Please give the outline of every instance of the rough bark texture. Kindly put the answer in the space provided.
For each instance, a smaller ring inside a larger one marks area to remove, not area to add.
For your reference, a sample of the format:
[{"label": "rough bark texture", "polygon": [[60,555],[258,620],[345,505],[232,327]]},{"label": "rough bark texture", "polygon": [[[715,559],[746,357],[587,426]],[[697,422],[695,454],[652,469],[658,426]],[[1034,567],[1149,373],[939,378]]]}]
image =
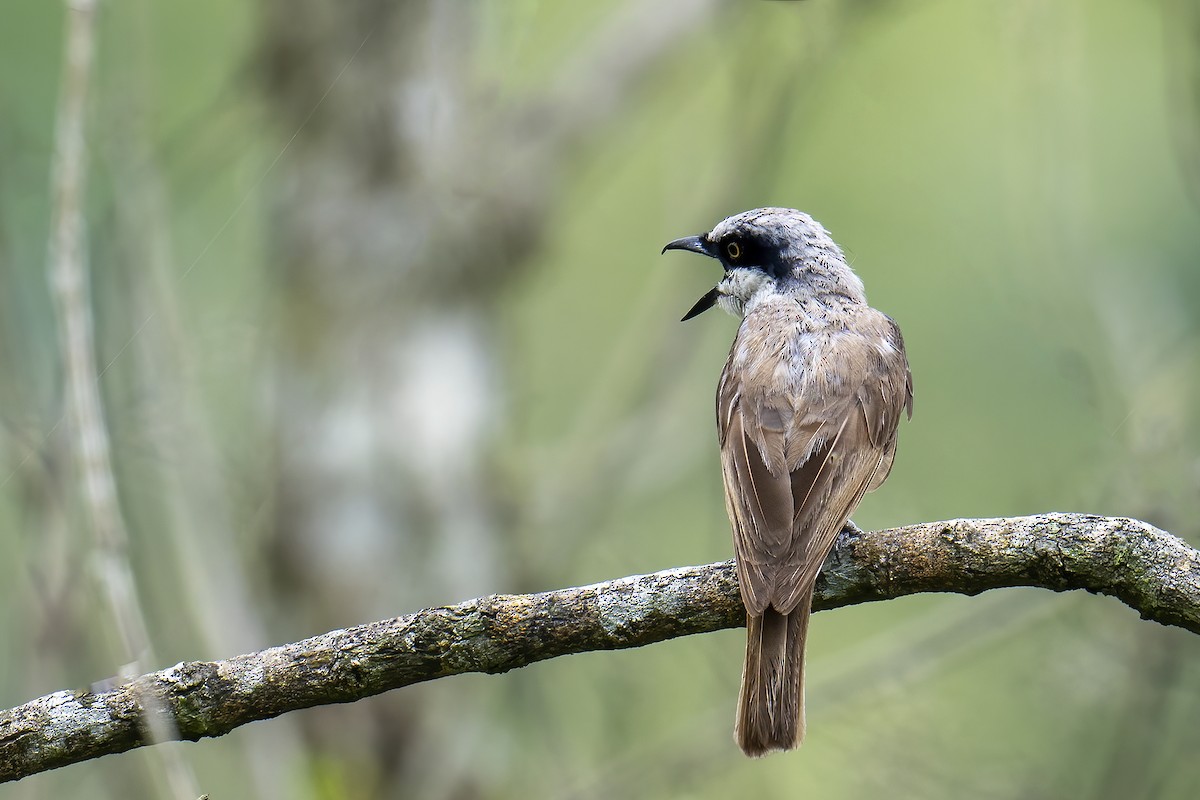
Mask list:
[{"label": "rough bark texture", "polygon": [[[182,663],[115,688],[56,692],[0,714],[0,782],[150,743],[139,695],[150,691],[171,712],[182,740],[219,736],[249,722],[316,705],[349,702],[414,683],[466,672],[499,673],[564,654],[635,647],[671,638],[743,625],[744,617],[732,562],[681,568],[533,595],[497,595],[342,630],[222,661]],[[977,593],[998,587],[1031,586],[1060,591],[1080,589],[1116,597],[1148,619],[1200,633],[1200,553],[1181,540],[1140,521],[1075,514],[1050,514],[1018,518],[943,521],[873,532],[846,530],[826,561],[813,606],[820,610],[923,592]]]}]

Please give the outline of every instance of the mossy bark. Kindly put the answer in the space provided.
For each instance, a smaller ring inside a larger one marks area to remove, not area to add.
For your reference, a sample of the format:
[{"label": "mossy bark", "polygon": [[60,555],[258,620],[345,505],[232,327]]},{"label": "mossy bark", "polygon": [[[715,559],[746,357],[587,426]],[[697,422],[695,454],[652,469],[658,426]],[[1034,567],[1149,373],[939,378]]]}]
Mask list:
[{"label": "mossy bark", "polygon": [[[247,723],[315,705],[350,702],[418,682],[466,672],[499,673],[565,654],[636,647],[681,636],[740,626],[745,620],[732,561],[702,566],[678,568],[591,585],[529,595],[496,595],[345,629],[221,661],[182,663],[114,687],[57,692],[0,713],[0,781],[9,781],[65,765],[150,744],[146,723],[147,707],[171,714],[182,740],[219,736]],[[1030,586],[1059,591],[1080,589],[1116,597],[1148,619],[1200,633],[1200,553],[1179,539],[1138,520],[1074,514],[1047,514],[1020,518],[952,520],[870,532],[846,529],[826,562],[815,594],[814,609],[821,610],[929,591],[974,594],[999,587]],[[158,701],[145,703],[147,692]]]}]

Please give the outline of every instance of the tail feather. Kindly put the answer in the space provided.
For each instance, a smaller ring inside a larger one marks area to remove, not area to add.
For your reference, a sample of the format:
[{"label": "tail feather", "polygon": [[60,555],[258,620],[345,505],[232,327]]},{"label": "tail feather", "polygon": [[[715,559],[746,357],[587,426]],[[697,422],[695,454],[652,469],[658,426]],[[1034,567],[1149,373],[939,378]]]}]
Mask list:
[{"label": "tail feather", "polygon": [[805,643],[812,602],[806,596],[793,611],[786,615],[768,607],[762,616],[747,615],[747,646],[735,725],[735,739],[747,756],[757,757],[776,750],[788,750],[797,747],[803,739],[805,729],[804,710],[803,669]]}]

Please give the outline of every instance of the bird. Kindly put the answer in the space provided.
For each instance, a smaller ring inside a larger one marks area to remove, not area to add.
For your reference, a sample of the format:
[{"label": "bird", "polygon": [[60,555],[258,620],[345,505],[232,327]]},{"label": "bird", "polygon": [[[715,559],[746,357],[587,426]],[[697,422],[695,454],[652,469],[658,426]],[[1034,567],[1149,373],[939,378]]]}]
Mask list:
[{"label": "bird", "polygon": [[740,592],[746,611],[747,642],[733,735],[744,754],[754,757],[799,746],[804,736],[804,652],[815,582],[824,560],[865,493],[879,487],[892,469],[901,415],[912,416],[913,384],[901,330],[891,318],[868,305],[863,284],[825,228],[805,212],[787,208],[759,208],[727,217],[706,234],[675,239],[662,249],[696,252],[719,261],[724,275],[681,319],[686,322],[716,305],[741,319],[717,388],[716,409],[720,461]]}]

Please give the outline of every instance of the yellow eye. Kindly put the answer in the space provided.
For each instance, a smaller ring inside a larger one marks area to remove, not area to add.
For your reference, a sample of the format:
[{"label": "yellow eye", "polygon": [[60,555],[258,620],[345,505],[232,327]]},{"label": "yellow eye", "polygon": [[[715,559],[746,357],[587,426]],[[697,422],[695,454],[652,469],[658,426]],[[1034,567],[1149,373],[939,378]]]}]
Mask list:
[{"label": "yellow eye", "polygon": [[740,258],[743,252],[741,245],[736,241],[731,241],[726,246],[726,250],[728,255],[731,260],[736,260]]}]

